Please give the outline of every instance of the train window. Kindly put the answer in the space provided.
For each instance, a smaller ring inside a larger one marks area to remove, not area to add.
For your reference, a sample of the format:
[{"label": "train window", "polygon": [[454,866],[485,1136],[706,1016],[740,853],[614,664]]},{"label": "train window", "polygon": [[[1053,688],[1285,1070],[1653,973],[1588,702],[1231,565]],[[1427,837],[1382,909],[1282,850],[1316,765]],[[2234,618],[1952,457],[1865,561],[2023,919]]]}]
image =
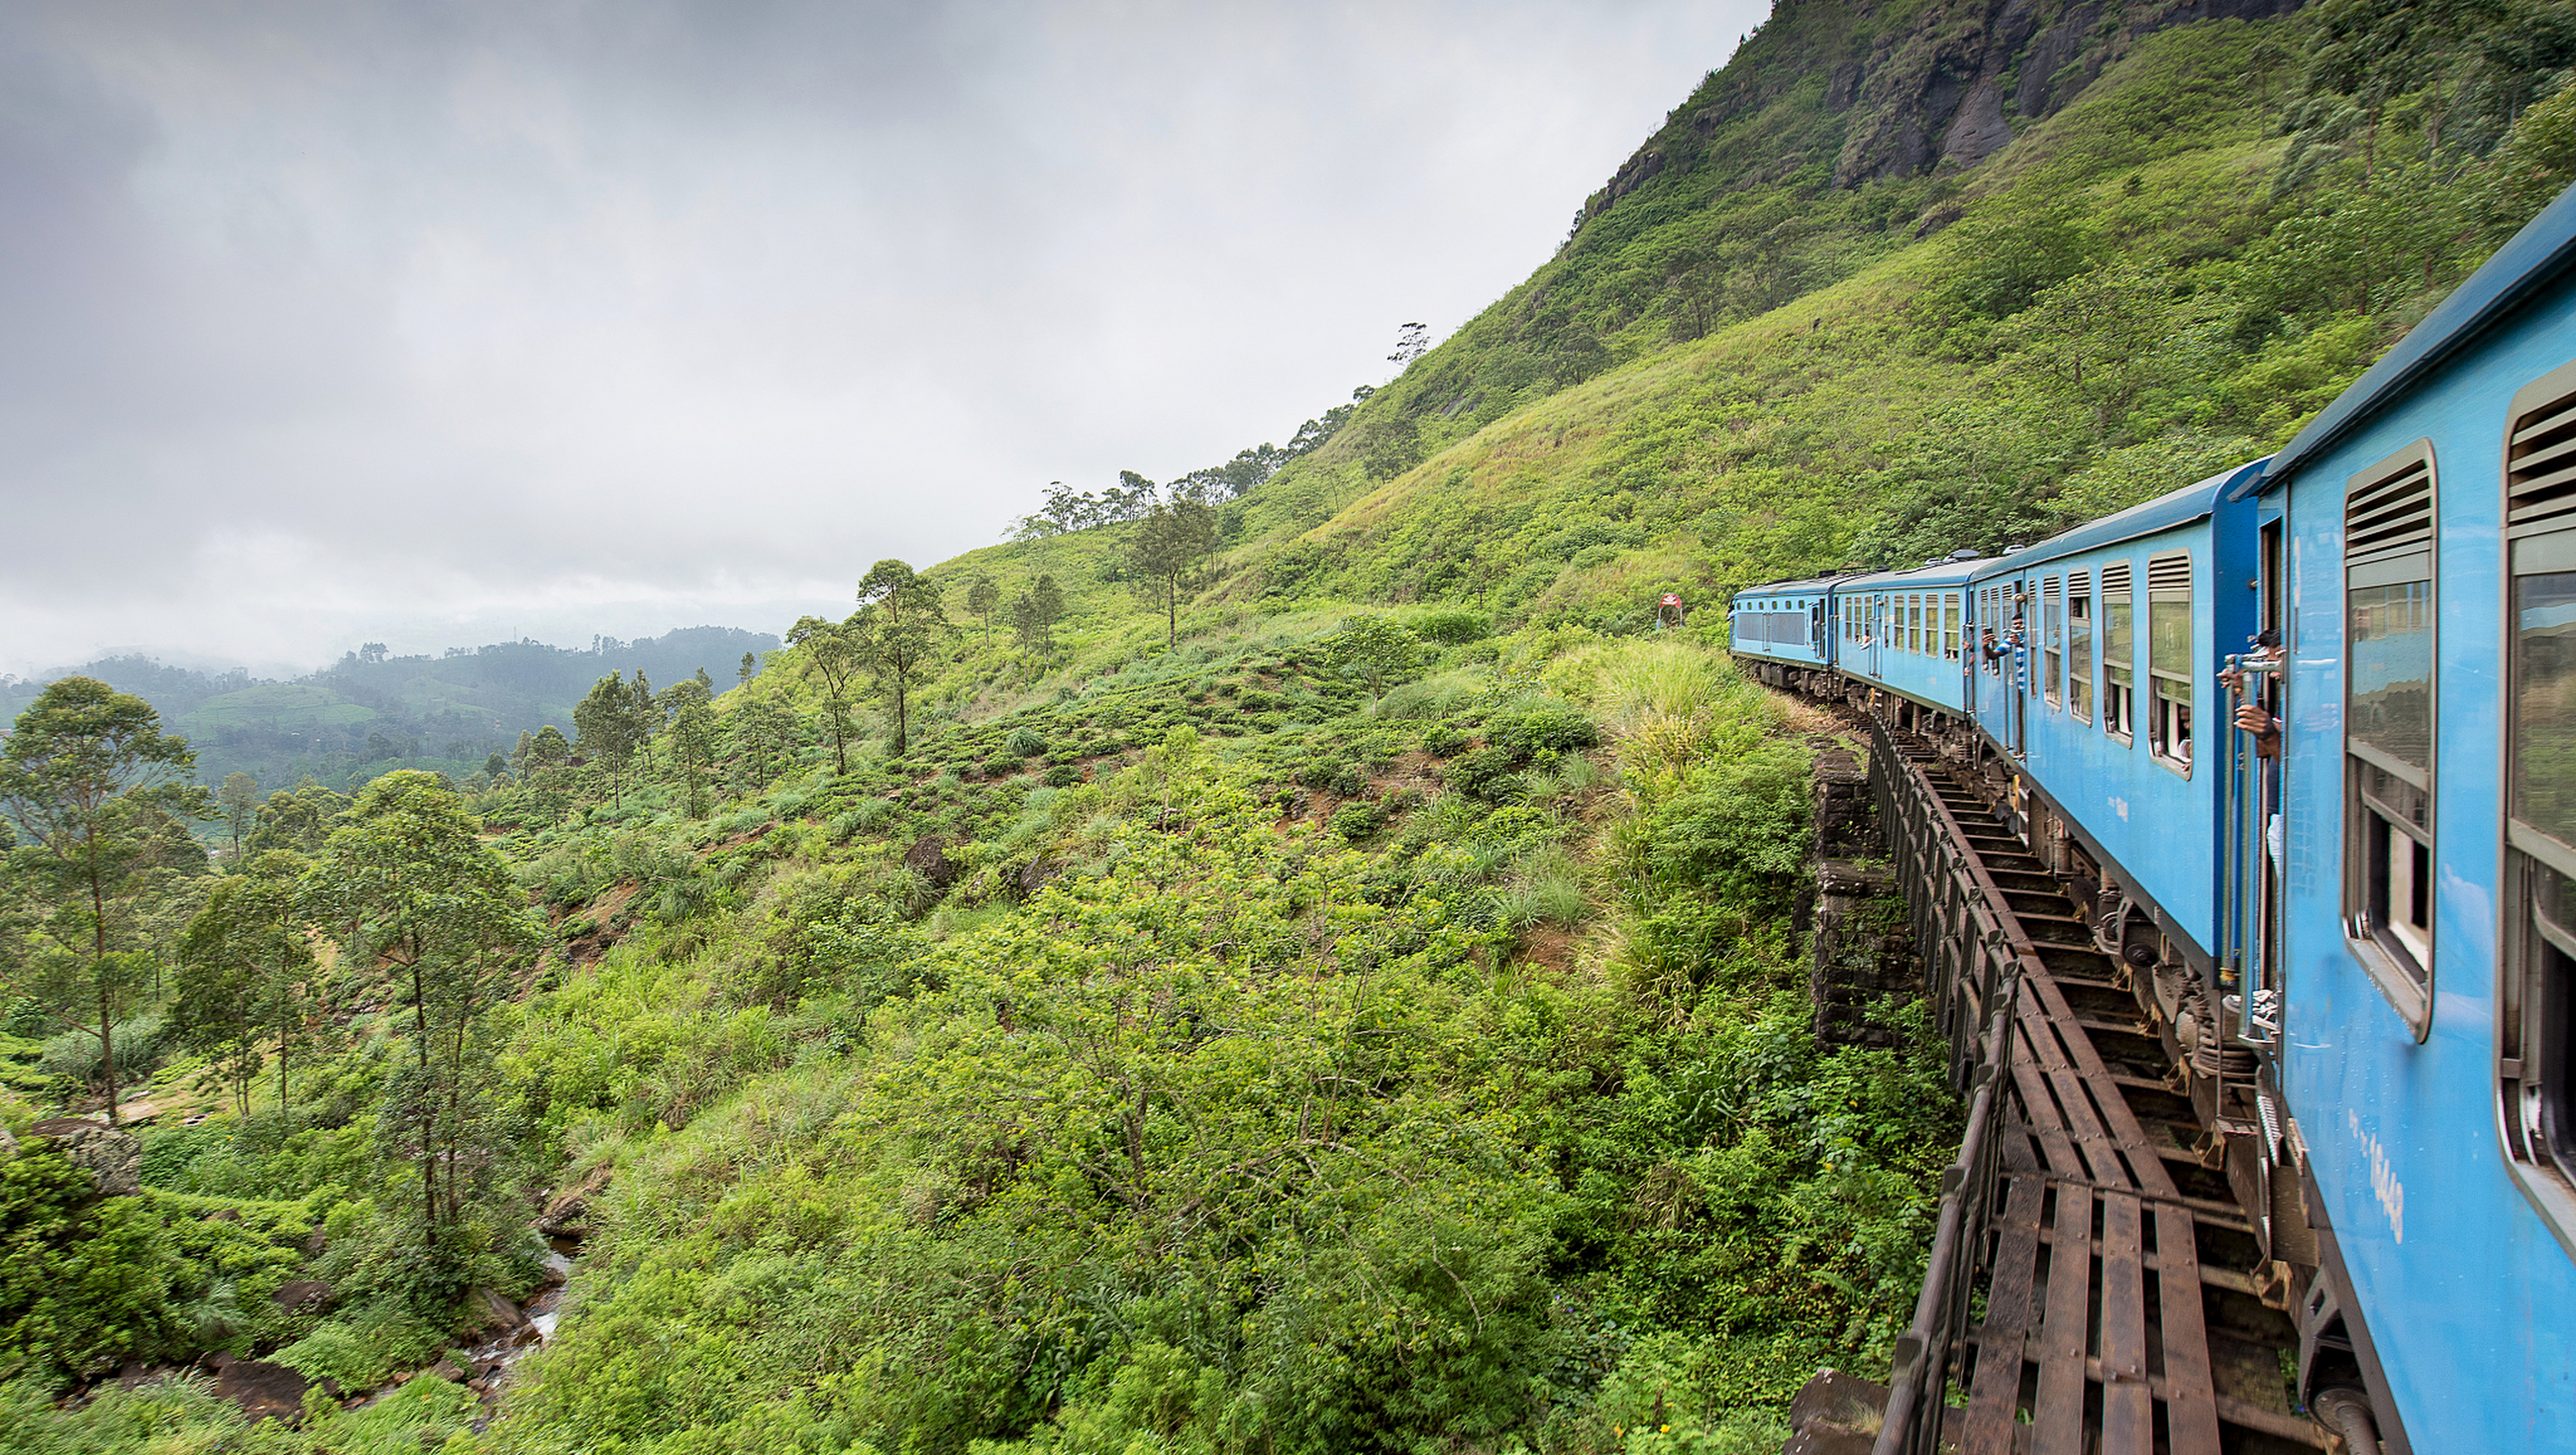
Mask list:
[{"label": "train window", "polygon": [[2432,987],[2435,629],[2436,466],[2429,441],[2419,441],[2350,478],[2347,488],[2344,541],[2345,599],[2346,917],[2357,957],[2420,1040],[2429,1029]]},{"label": "train window", "polygon": [[1919,654],[1922,650],[1922,597],[1918,592],[1906,596],[1906,651]]},{"label": "train window", "polygon": [[2062,700],[2063,610],[2060,579],[2055,576],[2044,577],[2042,586],[2043,676],[2044,698],[2051,707],[2057,706]]},{"label": "train window", "polygon": [[2570,363],[2517,392],[2508,415],[2504,488],[2509,595],[2507,624],[2505,946],[2499,986],[2497,1068],[2502,1130],[2513,1176],[2571,1254],[2576,1254],[2576,363]]},{"label": "train window", "polygon": [[2187,773],[2194,759],[2192,577],[2188,551],[2151,557],[2148,566],[2147,668],[2149,677],[2148,732],[2151,755]]},{"label": "train window", "polygon": [[1990,675],[2001,676],[2003,657],[2000,653],[2000,644],[2004,634],[2000,614],[2001,590],[1995,586],[1986,589],[1982,616],[1985,632],[1993,635],[1998,645],[1998,654],[1987,656],[1986,667]]},{"label": "train window", "polygon": [[2067,578],[2067,691],[2070,710],[2078,721],[2091,722],[2093,694],[2093,634],[2089,573],[2077,572]]},{"label": "train window", "polygon": [[1962,608],[1962,598],[1960,592],[1943,593],[1943,654],[1946,659],[1955,661],[1960,659],[1961,649],[1960,637]]}]

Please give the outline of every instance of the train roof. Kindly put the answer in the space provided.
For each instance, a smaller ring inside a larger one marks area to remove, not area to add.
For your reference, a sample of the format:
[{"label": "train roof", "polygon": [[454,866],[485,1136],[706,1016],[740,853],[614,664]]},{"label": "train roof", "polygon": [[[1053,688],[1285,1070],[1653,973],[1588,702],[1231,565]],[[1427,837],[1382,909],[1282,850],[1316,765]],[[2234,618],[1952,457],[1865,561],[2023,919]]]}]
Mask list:
[{"label": "train roof", "polygon": [[2571,187],[2544,209],[2289,443],[2258,482],[2245,482],[2244,492],[2282,485],[2306,463],[2329,450],[2381,409],[2408,393],[2537,290],[2553,282],[2576,261],[2576,187]]},{"label": "train roof", "polygon": [[1845,577],[1835,583],[1837,591],[1872,591],[1906,586],[1963,584],[1970,579],[1976,568],[1987,563],[1978,558],[1939,561],[1917,568]]},{"label": "train roof", "polygon": [[2165,531],[2210,516],[2226,491],[2241,482],[2260,479],[2267,461],[2259,460],[2233,467],[2201,481],[1979,565],[1978,578],[2021,570],[2047,561]]},{"label": "train roof", "polygon": [[1732,595],[1737,598],[1750,595],[1793,594],[1815,592],[1822,592],[1844,578],[1835,576],[1818,577],[1754,584],[1738,588]]}]

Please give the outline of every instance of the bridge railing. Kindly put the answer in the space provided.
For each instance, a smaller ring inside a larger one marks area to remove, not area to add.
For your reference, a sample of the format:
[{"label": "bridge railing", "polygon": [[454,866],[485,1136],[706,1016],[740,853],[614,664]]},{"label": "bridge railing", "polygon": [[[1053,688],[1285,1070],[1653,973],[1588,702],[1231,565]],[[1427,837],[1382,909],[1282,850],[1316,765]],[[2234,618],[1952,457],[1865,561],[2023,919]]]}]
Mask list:
[{"label": "bridge railing", "polygon": [[2002,899],[1952,815],[1877,713],[1870,714],[1872,760],[1870,778],[1899,889],[1903,892],[1937,1023],[1949,1039],[1952,1085],[1971,1096],[1967,1123],[1958,1155],[1944,1173],[1935,1237],[1912,1322],[1893,1352],[1890,1395],[1873,1455],[1931,1455],[1938,1449],[1947,1391],[1963,1367],[1973,1290],[1988,1258],[1987,1239],[1999,1178],[2013,1039],[2013,1020],[2022,971],[2038,962],[2030,946],[1994,912]]}]

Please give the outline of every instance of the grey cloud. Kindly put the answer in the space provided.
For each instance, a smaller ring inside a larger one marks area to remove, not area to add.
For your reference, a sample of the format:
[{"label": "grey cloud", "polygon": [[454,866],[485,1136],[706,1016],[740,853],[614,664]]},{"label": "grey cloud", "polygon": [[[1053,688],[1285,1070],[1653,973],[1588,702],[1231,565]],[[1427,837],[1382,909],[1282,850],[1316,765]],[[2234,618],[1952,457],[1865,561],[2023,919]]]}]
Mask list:
[{"label": "grey cloud", "polygon": [[318,660],[366,634],[421,649],[509,632],[630,635],[711,619],[764,628],[838,602],[863,564],[889,553],[926,562],[991,540],[1046,480],[1177,473],[1271,437],[1378,377],[1396,320],[1453,327],[1545,258],[1571,209],[1758,16],[1759,4],[1296,6],[671,4],[23,5],[0,45],[0,494],[13,531],[0,582],[0,667],[25,670],[136,641],[225,657]]}]

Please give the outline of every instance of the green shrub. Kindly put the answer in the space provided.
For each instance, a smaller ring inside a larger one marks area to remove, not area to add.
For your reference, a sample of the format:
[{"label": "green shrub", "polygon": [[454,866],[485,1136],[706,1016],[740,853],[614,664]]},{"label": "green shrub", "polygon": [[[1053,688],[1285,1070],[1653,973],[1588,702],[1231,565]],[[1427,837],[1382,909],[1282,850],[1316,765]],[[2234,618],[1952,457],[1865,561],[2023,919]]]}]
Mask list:
[{"label": "green shrub", "polygon": [[1335,808],[1329,819],[1329,828],[1347,841],[1358,842],[1375,835],[1384,824],[1385,812],[1380,804],[1368,800],[1355,798]]},{"label": "green shrub", "polygon": [[144,1197],[102,1197],[89,1171],[73,1164],[57,1145],[39,1138],[0,1163],[0,1329],[8,1335],[0,1350],[0,1373],[34,1372],[59,1382],[133,1358],[146,1358],[169,1351],[184,1337],[170,1306],[171,1283],[181,1270],[153,1208]]},{"label": "green shrub", "polygon": [[1477,640],[1490,635],[1492,627],[1491,619],[1482,613],[1462,608],[1433,608],[1412,617],[1408,624],[1415,634],[1425,640],[1445,645],[1455,645]]},{"label": "green shrub", "polygon": [[1422,741],[1422,750],[1435,757],[1446,758],[1451,757],[1470,746],[1472,739],[1467,733],[1451,725],[1443,724],[1434,727],[1424,734]]},{"label": "green shrub", "polygon": [[1048,751],[1049,743],[1045,737],[1030,726],[1023,725],[1012,730],[1003,741],[1003,751],[1013,757],[1023,759],[1038,756]]},{"label": "green shrub", "polygon": [[1443,782],[1452,789],[1483,801],[1504,803],[1517,795],[1519,785],[1516,775],[1519,764],[1510,748],[1489,746],[1460,754],[1450,760],[1443,772]]},{"label": "green shrub", "polygon": [[1057,764],[1048,769],[1042,780],[1047,786],[1055,788],[1068,788],[1082,781],[1081,769],[1073,764]]},{"label": "green shrub", "polygon": [[988,778],[998,780],[1019,772],[1024,764],[1021,758],[1005,753],[997,753],[984,761],[983,770]]},{"label": "green shrub", "polygon": [[1573,707],[1543,706],[1538,708],[1494,714],[1485,724],[1487,742],[1514,752],[1517,763],[1525,763],[1532,757],[1547,753],[1561,753],[1597,747],[1601,740],[1598,727],[1588,715]]}]

